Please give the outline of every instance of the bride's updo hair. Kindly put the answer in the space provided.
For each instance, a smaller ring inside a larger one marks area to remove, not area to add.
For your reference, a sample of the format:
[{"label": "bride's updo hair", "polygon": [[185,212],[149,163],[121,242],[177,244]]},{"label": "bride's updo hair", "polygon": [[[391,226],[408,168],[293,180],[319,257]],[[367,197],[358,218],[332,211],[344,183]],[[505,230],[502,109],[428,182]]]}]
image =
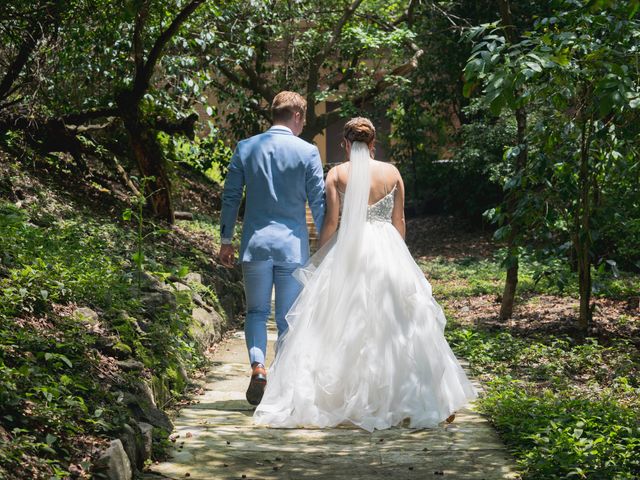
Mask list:
[{"label": "bride's updo hair", "polygon": [[376,135],[375,127],[369,119],[364,117],[354,117],[345,124],[344,131],[344,138],[352,143],[357,141],[362,142],[368,145],[370,149],[373,149]]}]

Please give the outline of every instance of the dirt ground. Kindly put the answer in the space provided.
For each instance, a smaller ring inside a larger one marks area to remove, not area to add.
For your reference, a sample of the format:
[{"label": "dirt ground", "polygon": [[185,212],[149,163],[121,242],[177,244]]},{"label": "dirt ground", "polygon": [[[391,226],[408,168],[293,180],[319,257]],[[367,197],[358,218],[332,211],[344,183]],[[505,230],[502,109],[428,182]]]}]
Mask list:
[{"label": "dirt ground", "polygon": [[491,230],[484,231],[470,227],[468,223],[453,216],[436,215],[410,219],[406,223],[406,241],[415,259],[430,260],[437,257],[454,260],[464,257],[471,257],[484,258],[489,257],[496,247],[491,240]]},{"label": "dirt ground", "polygon": [[[575,338],[585,337],[578,324],[579,303],[577,298],[566,296],[528,294],[520,298],[515,307],[513,318],[506,322],[499,320],[500,299],[498,295],[485,295],[443,299],[447,309],[454,314],[457,322],[464,324],[476,324],[491,329],[505,329],[514,334],[525,336],[539,334],[563,334]],[[415,258],[428,261],[438,257],[453,261],[466,257],[489,258],[497,247],[492,240],[490,232],[470,229],[463,221],[450,216],[430,216],[407,220],[407,243]],[[588,334],[605,342],[620,338],[628,339],[640,348],[640,297],[633,296],[626,299],[619,300],[597,297],[592,301],[594,323]]]}]

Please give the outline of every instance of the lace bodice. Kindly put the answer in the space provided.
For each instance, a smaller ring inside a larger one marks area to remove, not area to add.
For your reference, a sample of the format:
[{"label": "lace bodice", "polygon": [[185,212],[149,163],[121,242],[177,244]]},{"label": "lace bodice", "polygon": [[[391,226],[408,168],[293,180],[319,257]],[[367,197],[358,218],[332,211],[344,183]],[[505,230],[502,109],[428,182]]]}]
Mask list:
[{"label": "lace bodice", "polygon": [[[386,195],[376,202],[368,206],[367,211],[367,222],[391,222],[393,208],[394,206],[394,194],[397,187],[395,187]],[[340,200],[340,211],[341,213],[345,194],[338,189]]]}]

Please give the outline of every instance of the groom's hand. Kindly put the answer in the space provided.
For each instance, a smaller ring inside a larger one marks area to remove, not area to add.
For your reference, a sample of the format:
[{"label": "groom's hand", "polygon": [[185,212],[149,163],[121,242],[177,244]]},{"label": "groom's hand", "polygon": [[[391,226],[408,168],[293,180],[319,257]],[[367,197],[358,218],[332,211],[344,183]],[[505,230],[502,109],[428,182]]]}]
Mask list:
[{"label": "groom's hand", "polygon": [[234,264],[235,254],[235,247],[231,244],[222,244],[220,250],[219,254],[218,256],[221,264],[228,268],[233,268]]}]

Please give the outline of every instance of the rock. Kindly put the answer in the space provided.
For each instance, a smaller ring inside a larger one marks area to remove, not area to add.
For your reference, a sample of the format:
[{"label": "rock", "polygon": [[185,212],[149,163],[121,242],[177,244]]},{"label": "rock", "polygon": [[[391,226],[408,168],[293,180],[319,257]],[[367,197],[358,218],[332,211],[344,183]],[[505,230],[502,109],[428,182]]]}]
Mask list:
[{"label": "rock", "polygon": [[169,432],[173,430],[173,424],[165,412],[157,408],[152,407],[147,409],[143,412],[145,414],[143,419],[152,425],[163,429]]},{"label": "rock", "polygon": [[143,443],[143,456],[144,460],[151,458],[152,451],[153,437],[153,426],[145,422],[138,422],[138,426],[141,432]]},{"label": "rock", "polygon": [[178,366],[177,372],[182,382],[185,386],[189,384],[189,377],[188,373],[186,369],[182,363],[181,362]]},{"label": "rock", "polygon": [[131,326],[138,335],[144,335],[144,330],[140,326],[137,319],[133,317],[125,310],[119,310],[117,314],[116,321],[119,324],[126,324]]},{"label": "rock", "polygon": [[112,352],[113,356],[122,359],[126,359],[131,356],[133,352],[130,346],[123,342],[119,341],[112,347]]},{"label": "rock", "polygon": [[108,353],[112,353],[115,345],[120,342],[117,336],[111,335],[97,335],[95,345],[99,350],[104,351]]},{"label": "rock", "polygon": [[137,424],[131,425],[125,423],[120,438],[121,441],[132,466],[133,466],[138,470],[142,470],[144,466],[145,456],[145,446],[144,444],[145,440],[142,433]]},{"label": "rock", "polygon": [[195,304],[207,310],[207,311],[211,311],[215,309],[214,308],[203,300],[203,299],[198,293],[194,292],[192,295],[192,299]]},{"label": "rock", "polygon": [[96,349],[110,356],[122,359],[126,359],[131,357],[132,351],[128,345],[120,341],[118,337],[111,335],[107,335],[97,334],[95,341],[95,345]]},{"label": "rock", "polygon": [[154,407],[156,407],[155,397],[152,389],[148,382],[144,379],[140,379],[140,381],[135,385],[138,392],[142,397],[145,401]]},{"label": "rock", "polygon": [[141,302],[146,311],[152,315],[162,309],[172,309],[176,307],[176,299],[174,293],[164,290],[156,291],[144,293],[141,298]]},{"label": "rock", "polygon": [[201,307],[197,307],[192,310],[192,321],[191,332],[195,339],[203,346],[208,347],[221,338],[221,328],[223,321],[222,317],[215,311],[209,311]]},{"label": "rock", "polygon": [[133,474],[131,464],[123,445],[120,439],[112,440],[109,446],[94,464],[94,473],[100,472],[105,477],[109,480],[132,480]]},{"label": "rock", "polygon": [[152,405],[143,397],[127,392],[124,395],[124,402],[134,415],[138,419],[157,427],[170,431],[173,429],[173,424],[165,412]]},{"label": "rock", "polygon": [[170,401],[172,397],[170,390],[168,386],[166,378],[153,375],[151,381],[151,385],[153,393],[155,399],[157,404],[163,405]]},{"label": "rock", "polygon": [[91,309],[87,307],[81,307],[74,310],[73,317],[78,320],[85,322],[91,325],[95,325],[99,323],[99,317],[98,313]]},{"label": "rock", "polygon": [[200,273],[194,272],[189,272],[184,278],[184,280],[188,283],[195,283],[202,284],[202,276]]},{"label": "rock", "polygon": [[174,218],[177,220],[194,220],[193,213],[190,212],[176,211],[174,213]]},{"label": "rock", "polygon": [[191,288],[183,283],[179,282],[175,282],[171,284],[176,291],[189,291],[192,289]]},{"label": "rock", "polygon": [[156,291],[166,289],[167,287],[166,285],[151,274],[145,271],[140,272],[136,271],[134,274],[134,280],[137,284],[137,279],[140,274],[142,281],[142,289],[148,291]]},{"label": "rock", "polygon": [[125,360],[118,360],[116,363],[122,370],[127,371],[142,371],[145,367],[143,363],[132,358]]}]

